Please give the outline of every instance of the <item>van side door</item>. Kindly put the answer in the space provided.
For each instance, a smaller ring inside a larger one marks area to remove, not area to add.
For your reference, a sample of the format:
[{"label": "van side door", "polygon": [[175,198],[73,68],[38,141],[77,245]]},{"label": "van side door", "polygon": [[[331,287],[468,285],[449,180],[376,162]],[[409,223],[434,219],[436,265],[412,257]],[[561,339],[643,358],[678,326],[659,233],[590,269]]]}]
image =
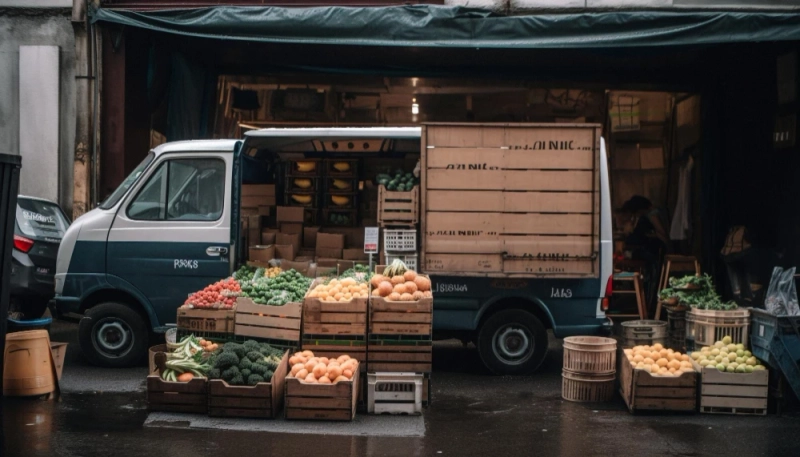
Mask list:
[{"label": "van side door", "polygon": [[189,152],[163,154],[135,191],[130,193],[118,210],[108,236],[107,269],[109,282],[119,281],[119,288],[132,288],[146,298],[157,315],[159,326],[175,321],[175,311],[186,299],[189,294],[229,275],[231,270],[231,198],[233,154],[224,152]]}]

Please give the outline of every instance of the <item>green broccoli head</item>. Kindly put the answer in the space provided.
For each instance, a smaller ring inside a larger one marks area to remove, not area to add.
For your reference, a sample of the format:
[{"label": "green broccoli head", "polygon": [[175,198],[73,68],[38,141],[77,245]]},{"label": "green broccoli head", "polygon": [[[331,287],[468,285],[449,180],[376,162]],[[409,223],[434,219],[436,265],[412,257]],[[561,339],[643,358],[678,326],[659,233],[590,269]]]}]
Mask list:
[{"label": "green broccoli head", "polygon": [[252,362],[256,362],[261,360],[265,357],[259,352],[255,351],[251,351],[246,354],[246,357]]},{"label": "green broccoli head", "polygon": [[250,369],[241,369],[240,372],[244,379],[247,379],[252,373]]},{"label": "green broccoli head", "polygon": [[224,352],[231,352],[236,354],[240,358],[245,357],[246,353],[248,352],[242,344],[236,343],[226,343],[223,347]]},{"label": "green broccoli head", "polygon": [[221,370],[218,368],[212,368],[208,371],[207,375],[209,379],[220,379],[221,377]]},{"label": "green broccoli head", "polygon": [[243,346],[248,352],[258,350],[260,343],[254,340],[246,340],[243,344]]},{"label": "green broccoli head", "polygon": [[238,365],[240,369],[250,369],[253,363],[249,358],[245,357],[240,360],[239,365]]},{"label": "green broccoli head", "polygon": [[240,358],[233,352],[224,352],[217,357],[214,363],[215,368],[224,369],[237,366],[240,362]]},{"label": "green broccoli head", "polygon": [[240,375],[240,371],[237,366],[232,366],[222,371],[221,376],[222,379],[230,383],[231,383],[231,381],[235,376]]},{"label": "green broccoli head", "polygon": [[263,377],[264,377],[266,381],[270,381],[274,375],[274,373],[272,370],[268,370],[264,373]]},{"label": "green broccoli head", "polygon": [[252,364],[252,365],[250,369],[252,374],[258,374],[263,376],[269,369],[267,366],[260,362]]},{"label": "green broccoli head", "polygon": [[238,373],[229,381],[227,382],[231,385],[243,385],[245,384],[245,380],[242,375]]},{"label": "green broccoli head", "polygon": [[261,363],[264,365],[269,369],[274,372],[277,368],[279,364],[278,362],[274,361],[274,359],[268,359]]},{"label": "green broccoli head", "polygon": [[251,386],[255,386],[257,384],[261,382],[264,382],[266,380],[260,375],[256,374],[252,374],[247,377],[247,385]]}]

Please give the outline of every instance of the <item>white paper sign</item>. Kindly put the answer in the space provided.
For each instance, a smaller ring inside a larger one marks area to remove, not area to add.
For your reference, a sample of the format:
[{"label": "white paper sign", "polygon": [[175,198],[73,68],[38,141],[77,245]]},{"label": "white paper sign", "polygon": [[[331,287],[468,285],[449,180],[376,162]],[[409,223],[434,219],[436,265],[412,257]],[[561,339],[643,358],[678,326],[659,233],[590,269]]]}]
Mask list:
[{"label": "white paper sign", "polygon": [[372,254],[378,253],[379,233],[379,227],[365,227],[364,250],[365,253]]}]

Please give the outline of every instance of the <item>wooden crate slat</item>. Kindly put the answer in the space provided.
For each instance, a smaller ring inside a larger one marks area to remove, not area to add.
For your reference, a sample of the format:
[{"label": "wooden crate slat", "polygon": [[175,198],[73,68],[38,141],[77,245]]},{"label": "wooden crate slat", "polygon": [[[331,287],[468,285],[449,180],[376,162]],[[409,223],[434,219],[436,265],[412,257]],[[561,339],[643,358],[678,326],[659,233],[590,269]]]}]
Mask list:
[{"label": "wooden crate slat", "polygon": [[235,310],[237,315],[244,314],[262,315],[286,318],[301,318],[302,312],[302,304],[293,302],[280,306],[261,305],[254,302],[250,298],[238,297]]},{"label": "wooden crate slat", "polygon": [[287,397],[322,397],[326,398],[333,397],[345,397],[349,395],[352,389],[351,383],[342,382],[331,385],[305,384],[293,378],[288,378],[286,386],[286,393]]},{"label": "wooden crate slat", "polygon": [[767,415],[767,408],[754,408],[756,409],[748,408],[720,407],[711,407],[701,406],[700,409],[701,413],[710,414],[720,414],[743,415],[756,415],[763,416]]},{"label": "wooden crate slat", "polygon": [[364,335],[365,325],[356,325],[327,323],[304,323],[303,330],[304,328],[304,333],[313,334],[355,335]]},{"label": "wooden crate slat", "polygon": [[697,407],[697,403],[695,398],[678,399],[656,398],[638,397],[635,399],[634,408],[636,410],[663,410],[686,411],[695,411]]},{"label": "wooden crate slat", "polygon": [[371,319],[376,322],[395,323],[431,323],[432,319],[431,313],[416,313],[394,312],[372,312]]},{"label": "wooden crate slat", "polygon": [[234,318],[235,312],[233,309],[229,310],[213,310],[186,308],[178,308],[177,313],[177,325],[178,329],[189,331],[223,333],[234,333]]},{"label": "wooden crate slat", "polygon": [[286,304],[282,306],[259,305],[254,303],[251,299],[240,297],[237,301],[235,319],[235,329],[234,333],[238,336],[245,336],[275,340],[288,341],[294,343],[300,341],[300,333],[302,310],[302,303],[296,302]]},{"label": "wooden crate slat", "polygon": [[469,148],[437,147],[427,151],[427,169],[440,168],[456,171],[458,166],[463,164],[466,168],[479,166],[489,168],[546,169],[585,169],[592,170],[592,149],[577,151],[538,150],[535,151],[493,148]]},{"label": "wooden crate slat", "polygon": [[350,403],[350,399],[346,397],[336,397],[328,398],[316,397],[312,398],[300,397],[287,397],[286,402],[287,408],[325,409],[347,409]]},{"label": "wooden crate slat", "polygon": [[428,189],[455,190],[534,191],[579,191],[590,192],[594,186],[594,172],[590,170],[562,170],[554,171],[532,170],[460,170],[432,169],[428,168],[426,172]]},{"label": "wooden crate slat", "polygon": [[252,315],[244,314],[242,315],[238,315],[236,321],[237,325],[248,325],[268,328],[294,330],[300,328],[300,320],[296,319],[279,317]]},{"label": "wooden crate slat", "polygon": [[431,324],[412,324],[390,323],[380,323],[376,322],[371,324],[370,333],[383,334],[393,334],[426,335],[431,334]]},{"label": "wooden crate slat", "polygon": [[368,361],[383,362],[431,362],[432,358],[431,352],[415,352],[417,353],[409,352],[410,353],[393,351],[385,352],[379,352],[370,350],[368,353]]},{"label": "wooden crate slat", "polygon": [[706,407],[744,408],[757,409],[766,409],[768,400],[766,397],[760,398],[732,397],[722,397],[703,395],[701,398],[701,406]]},{"label": "wooden crate slat", "polygon": [[205,378],[195,378],[188,382],[168,382],[161,379],[160,374],[156,371],[147,376],[147,392],[148,410],[153,411],[172,412],[205,413],[207,409],[207,383]]},{"label": "wooden crate slat", "polygon": [[260,338],[267,338],[275,340],[281,340],[294,342],[298,342],[300,339],[300,330],[289,330],[268,328],[256,326],[242,325],[237,324],[236,329],[236,335],[241,336],[246,336]]},{"label": "wooden crate slat", "polygon": [[416,363],[404,363],[382,362],[368,362],[368,372],[405,372],[424,373],[428,373],[432,371],[432,367],[431,363],[426,363],[422,362]]},{"label": "wooden crate slat", "polygon": [[433,301],[432,299],[425,299],[415,302],[391,302],[384,299],[373,298],[370,302],[371,311],[401,312],[418,313],[431,313]]},{"label": "wooden crate slat", "polygon": [[704,396],[738,397],[761,398],[767,398],[769,389],[767,384],[761,386],[741,385],[721,385],[707,384],[703,381],[701,388],[701,394]]},{"label": "wooden crate slat", "polygon": [[680,398],[694,398],[696,394],[696,389],[689,387],[657,387],[637,386],[636,392],[638,396],[657,398],[667,398],[671,399]]}]

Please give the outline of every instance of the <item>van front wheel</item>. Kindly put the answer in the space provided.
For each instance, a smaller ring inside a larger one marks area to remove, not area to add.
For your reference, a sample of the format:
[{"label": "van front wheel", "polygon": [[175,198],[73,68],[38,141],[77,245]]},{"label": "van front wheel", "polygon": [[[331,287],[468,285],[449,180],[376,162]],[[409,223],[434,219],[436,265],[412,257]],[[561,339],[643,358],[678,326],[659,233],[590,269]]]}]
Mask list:
[{"label": "van front wheel", "polygon": [[536,370],[542,363],[547,352],[548,341],[547,332],[539,319],[532,314],[518,309],[508,309],[493,314],[486,320],[479,331],[477,347],[481,358],[485,366],[495,374],[504,375],[524,374]]},{"label": "van front wheel", "polygon": [[82,352],[91,364],[107,367],[128,367],[137,364],[142,358],[147,349],[148,331],[143,318],[136,312],[127,306],[117,303],[102,303],[88,310],[80,321],[79,328],[79,341]]}]

